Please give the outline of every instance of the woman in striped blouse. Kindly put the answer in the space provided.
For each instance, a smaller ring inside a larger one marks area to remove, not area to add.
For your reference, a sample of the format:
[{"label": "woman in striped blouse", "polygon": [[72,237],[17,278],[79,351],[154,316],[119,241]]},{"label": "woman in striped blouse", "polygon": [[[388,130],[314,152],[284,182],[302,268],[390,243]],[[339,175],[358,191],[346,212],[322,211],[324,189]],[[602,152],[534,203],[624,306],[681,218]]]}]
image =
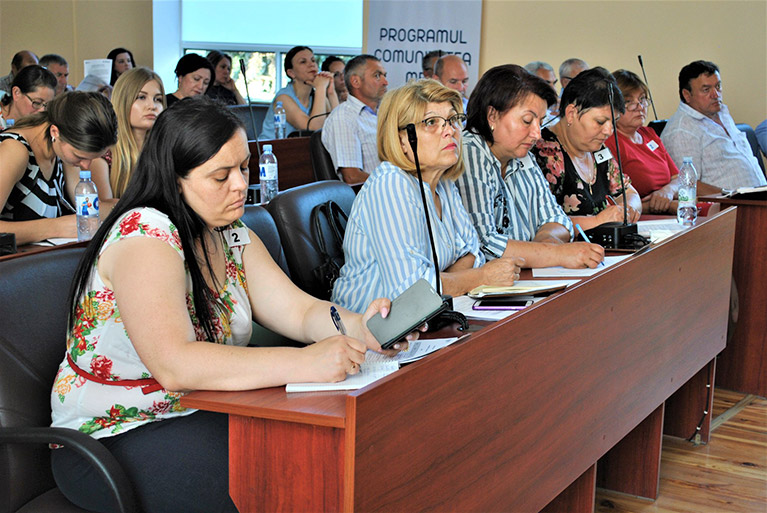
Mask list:
[{"label": "woman in striped blouse", "polygon": [[[479,285],[510,285],[518,277],[520,261],[510,258],[501,258],[487,264],[480,250],[477,235],[462,204],[453,181],[464,171],[461,153],[461,129],[465,119],[459,94],[431,79],[410,83],[385,95],[378,112],[378,155],[382,163],[376,168],[358,194],[351,211],[344,239],[345,264],[334,287],[332,300],[354,312],[363,312],[372,299],[379,297],[395,298],[421,277],[435,284],[435,274],[420,187],[424,188],[441,274],[442,292],[455,296],[463,294]],[[416,127],[418,155],[424,182],[420,185],[405,127],[412,123]]]}]

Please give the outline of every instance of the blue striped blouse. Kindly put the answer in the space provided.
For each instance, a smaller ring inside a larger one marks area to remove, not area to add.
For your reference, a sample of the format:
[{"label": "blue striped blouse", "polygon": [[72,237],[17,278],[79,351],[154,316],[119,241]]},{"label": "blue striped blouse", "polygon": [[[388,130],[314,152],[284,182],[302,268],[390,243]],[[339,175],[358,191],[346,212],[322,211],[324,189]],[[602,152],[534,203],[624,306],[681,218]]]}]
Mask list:
[{"label": "blue striped blouse", "polygon": [[[380,297],[395,298],[421,277],[435,284],[435,271],[417,178],[388,162],[383,162],[376,168],[357,195],[350,214],[343,245],[345,256],[345,263],[334,286],[332,301],[354,312],[363,312],[372,300]],[[436,185],[442,208],[442,219],[438,218],[429,184],[424,184],[440,270],[446,269],[462,257],[470,253],[475,256],[474,267],[484,264],[484,258],[479,249],[478,238],[453,182],[443,179]]]}]

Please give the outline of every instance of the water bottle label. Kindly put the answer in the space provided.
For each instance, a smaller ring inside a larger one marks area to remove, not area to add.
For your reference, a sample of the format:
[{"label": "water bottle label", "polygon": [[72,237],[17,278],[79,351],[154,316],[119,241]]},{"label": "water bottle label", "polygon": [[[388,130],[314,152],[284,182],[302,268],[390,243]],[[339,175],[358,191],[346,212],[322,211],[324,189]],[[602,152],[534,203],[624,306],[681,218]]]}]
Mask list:
[{"label": "water bottle label", "polygon": [[277,180],[278,168],[277,164],[271,163],[267,163],[265,164],[260,164],[260,169],[259,178],[261,181],[266,180]]},{"label": "water bottle label", "polygon": [[278,114],[274,114],[274,120],[275,126],[280,126],[286,123],[286,115],[285,113],[282,113]]},{"label": "water bottle label", "polygon": [[679,207],[692,207],[696,206],[696,191],[692,189],[684,187],[681,187],[678,192],[678,197]]},{"label": "water bottle label", "polygon": [[99,212],[99,200],[97,194],[76,195],[76,211],[78,215],[87,216],[98,216]]}]

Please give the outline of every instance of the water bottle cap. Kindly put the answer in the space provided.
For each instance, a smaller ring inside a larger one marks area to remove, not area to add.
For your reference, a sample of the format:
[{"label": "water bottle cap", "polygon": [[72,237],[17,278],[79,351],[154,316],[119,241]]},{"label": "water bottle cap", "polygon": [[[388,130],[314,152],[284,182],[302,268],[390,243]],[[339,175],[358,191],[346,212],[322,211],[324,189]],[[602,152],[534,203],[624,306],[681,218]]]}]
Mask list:
[{"label": "water bottle cap", "polygon": [[283,107],[283,105],[282,101],[278,101],[276,104],[276,107]]},{"label": "water bottle cap", "polygon": [[80,180],[81,179],[90,179],[91,177],[91,171],[89,170],[81,170],[79,173]]},{"label": "water bottle cap", "polygon": [[263,151],[266,153],[271,153],[272,151],[272,145],[270,144],[265,144],[263,147]]},{"label": "water bottle cap", "polygon": [[687,163],[692,164],[693,162],[693,158],[691,157],[683,157],[683,164]]}]

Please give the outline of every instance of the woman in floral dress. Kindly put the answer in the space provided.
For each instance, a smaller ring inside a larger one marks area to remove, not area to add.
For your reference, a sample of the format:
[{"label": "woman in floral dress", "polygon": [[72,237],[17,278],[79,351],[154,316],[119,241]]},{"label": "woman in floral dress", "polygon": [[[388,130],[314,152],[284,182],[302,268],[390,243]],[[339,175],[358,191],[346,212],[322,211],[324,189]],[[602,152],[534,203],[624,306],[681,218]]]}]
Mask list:
[{"label": "woman in floral dress", "polygon": [[[560,104],[560,121],[550,128],[544,128],[532,151],[558,202],[574,223],[586,230],[610,221],[623,221],[624,213],[621,182],[616,159],[603,144],[612,135],[614,128],[611,118],[610,93],[612,88],[614,113],[617,119],[624,111],[624,101],[613,77],[604,68],[598,67],[580,73],[565,87]],[[624,176],[629,222],[635,222],[641,214],[641,199],[631,185],[628,177]]]},{"label": "woman in floral dress", "polygon": [[[357,372],[367,349],[382,351],[364,324],[374,313],[388,314],[389,300],[374,300],[362,316],[338,308],[349,335],[339,335],[330,317],[330,304],[311,297],[296,288],[273,261],[263,244],[241,221],[248,182],[249,152],[244,128],[233,114],[206,97],[184,101],[162,113],[151,131],[128,189],[92,240],[74,277],[67,348],[52,390],[52,426],[75,428],[96,438],[114,454],[132,482],[142,511],[237,511],[228,494],[228,423],[226,415],[185,409],[178,400],[187,390],[245,390],[304,381],[337,381]],[[108,492],[89,465],[73,451],[65,447],[52,450],[52,466],[58,486],[69,500],[86,509],[105,512],[115,510]],[[307,343],[307,347],[248,348],[253,320],[291,339]]]}]

